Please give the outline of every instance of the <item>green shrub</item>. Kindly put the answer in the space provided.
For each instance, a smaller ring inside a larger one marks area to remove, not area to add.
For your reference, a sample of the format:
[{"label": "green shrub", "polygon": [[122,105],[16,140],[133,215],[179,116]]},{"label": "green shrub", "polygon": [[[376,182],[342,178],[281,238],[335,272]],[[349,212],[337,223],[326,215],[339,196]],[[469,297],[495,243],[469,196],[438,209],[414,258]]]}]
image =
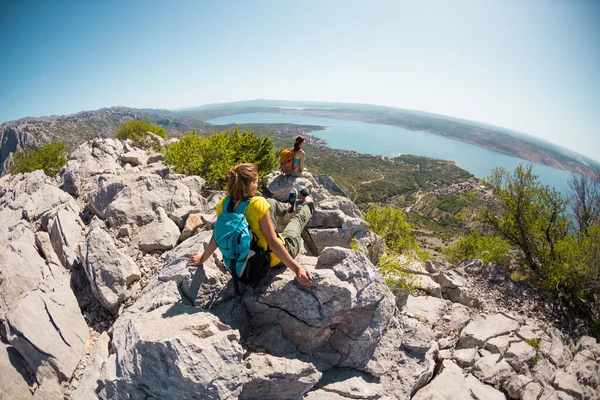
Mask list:
[{"label": "green shrub", "polygon": [[412,233],[412,227],[406,222],[401,209],[395,209],[390,206],[381,207],[372,206],[364,215],[365,220],[369,223],[371,230],[383,238],[391,253],[401,253],[407,250],[415,250],[419,247]]},{"label": "green shrub", "polygon": [[600,299],[600,226],[590,226],[585,233],[580,232],[566,237],[557,244],[555,249],[556,255],[556,261],[552,263],[547,279],[543,283],[544,288],[554,290],[558,289],[581,299],[592,301]]},{"label": "green shrub", "polygon": [[407,271],[406,267],[402,264],[396,255],[386,254],[380,258],[377,264],[378,269],[380,273],[384,278],[388,286],[391,290],[397,287],[408,290],[408,293],[415,294],[416,288],[416,279],[415,275]]},{"label": "green shrub", "polygon": [[67,159],[65,156],[65,144],[62,142],[53,142],[39,149],[32,147],[28,147],[15,153],[12,165],[9,172],[14,175],[20,173],[25,173],[32,172],[41,168],[47,176],[55,176],[66,163]]},{"label": "green shrub", "polygon": [[480,219],[497,232],[504,239],[521,250],[523,261],[536,275],[540,282],[547,282],[553,279],[551,275],[556,271],[555,265],[558,258],[556,248],[559,242],[567,236],[568,226],[568,221],[565,215],[566,202],[557,191],[541,184],[537,175],[533,173],[532,165],[519,164],[512,175],[502,168],[496,168],[490,177],[486,178],[486,184],[494,190],[494,194],[498,202],[498,208],[487,207],[483,209]]},{"label": "green shrub", "polygon": [[200,175],[209,185],[222,189],[225,185],[228,170],[239,163],[252,162],[258,167],[260,177],[267,175],[278,166],[277,153],[274,149],[273,139],[269,136],[258,136],[255,132],[249,131],[241,132],[239,125],[233,132],[229,130],[214,133],[208,138],[202,137],[194,133],[183,136],[179,141],[168,146],[165,155],[164,163],[172,168],[175,173],[194,175]]},{"label": "green shrub", "polygon": [[146,134],[147,132],[151,132],[166,140],[167,136],[164,128],[160,126],[151,124],[144,120],[136,120],[129,121],[124,123],[118,127],[114,135],[116,139],[123,140],[130,139],[134,146],[145,149],[152,149],[156,151],[160,151],[160,145],[158,140]]},{"label": "green shrub", "polygon": [[480,233],[474,232],[462,238],[453,245],[441,250],[445,257],[449,262],[454,264],[459,262],[464,259],[471,258],[481,259],[486,264],[492,262],[496,264],[504,264],[508,250],[510,250],[510,244],[501,238],[496,236],[482,236]]}]

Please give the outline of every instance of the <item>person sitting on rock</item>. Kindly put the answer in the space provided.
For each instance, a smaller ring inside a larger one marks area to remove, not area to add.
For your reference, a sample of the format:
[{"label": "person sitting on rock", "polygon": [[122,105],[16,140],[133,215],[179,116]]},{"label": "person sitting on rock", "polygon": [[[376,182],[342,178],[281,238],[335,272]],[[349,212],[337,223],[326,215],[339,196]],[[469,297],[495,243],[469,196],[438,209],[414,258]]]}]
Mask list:
[{"label": "person sitting on rock", "polygon": [[[307,188],[301,186],[297,189],[291,189],[287,203],[256,195],[258,187],[258,169],[253,163],[243,163],[232,168],[228,171],[226,192],[236,206],[240,201],[250,198],[245,215],[252,232],[258,239],[257,244],[265,251],[269,248],[270,264],[271,268],[284,265],[294,272],[297,280],[301,285],[312,286],[312,274],[293,259],[299,254],[302,243],[301,234],[314,212],[314,202]],[[202,254],[198,252],[193,254],[187,264],[191,265],[200,265],[207,261],[217,248],[216,242],[213,234],[207,247]],[[283,232],[279,236],[275,231],[275,217],[286,215],[286,213],[293,213]],[[216,212],[218,216],[223,210],[224,197],[218,204]],[[303,197],[302,205],[297,206],[298,191]]]},{"label": "person sitting on rock", "polygon": [[305,142],[305,138],[302,136],[297,136],[292,150],[293,150],[292,166],[291,169],[282,169],[285,175],[296,176],[302,176],[302,172],[304,171],[304,166],[305,158],[306,154],[303,149]]}]

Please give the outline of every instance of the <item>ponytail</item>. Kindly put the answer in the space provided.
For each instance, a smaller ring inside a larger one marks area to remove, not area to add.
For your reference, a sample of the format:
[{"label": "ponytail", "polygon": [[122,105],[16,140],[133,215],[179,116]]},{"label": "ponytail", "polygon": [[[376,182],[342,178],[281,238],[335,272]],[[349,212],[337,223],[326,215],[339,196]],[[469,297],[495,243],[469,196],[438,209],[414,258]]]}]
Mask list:
[{"label": "ponytail", "polygon": [[235,201],[239,201],[251,197],[250,186],[258,177],[258,169],[253,163],[243,163],[243,164],[239,164],[232,168],[228,171],[226,187],[227,194]]},{"label": "ponytail", "polygon": [[304,143],[305,139],[303,136],[297,136],[295,140],[294,147],[294,152],[296,152],[300,150],[300,144]]}]

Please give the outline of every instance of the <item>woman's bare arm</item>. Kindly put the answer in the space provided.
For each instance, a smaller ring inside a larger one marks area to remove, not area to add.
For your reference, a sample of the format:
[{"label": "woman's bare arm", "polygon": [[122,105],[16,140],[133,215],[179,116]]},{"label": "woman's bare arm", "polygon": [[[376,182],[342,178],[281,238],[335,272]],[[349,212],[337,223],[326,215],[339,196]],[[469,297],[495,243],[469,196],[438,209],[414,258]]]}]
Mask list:
[{"label": "woman's bare arm", "polygon": [[300,171],[304,171],[304,167],[305,157],[306,153],[302,150],[301,149],[300,166]]},{"label": "woman's bare arm", "polygon": [[190,258],[187,265],[200,265],[207,261],[217,248],[216,242],[214,238],[214,234],[213,233],[207,247],[202,254],[201,256],[199,252],[194,253]]},{"label": "woman's bare arm", "polygon": [[269,212],[268,212],[259,220],[260,227],[262,232],[265,236],[269,247],[274,254],[289,268],[296,274],[296,280],[303,286],[312,286],[312,274],[297,263],[290,255],[287,250],[278,238],[271,222]]}]

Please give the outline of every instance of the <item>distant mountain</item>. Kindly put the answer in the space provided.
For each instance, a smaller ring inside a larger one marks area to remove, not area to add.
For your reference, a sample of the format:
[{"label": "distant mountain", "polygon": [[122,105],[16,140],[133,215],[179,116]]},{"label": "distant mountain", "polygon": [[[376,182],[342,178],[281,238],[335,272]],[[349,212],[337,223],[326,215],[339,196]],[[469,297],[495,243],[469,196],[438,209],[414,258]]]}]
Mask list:
[{"label": "distant mountain", "polygon": [[253,100],[218,104],[210,104],[198,107],[176,110],[152,109],[137,109],[125,107],[113,107],[81,112],[74,115],[33,118],[29,117],[0,124],[0,166],[2,174],[6,173],[6,164],[12,152],[27,146],[38,146],[56,140],[64,141],[68,147],[74,147],[95,136],[110,137],[119,125],[131,119],[141,118],[164,127],[169,135],[176,136],[195,129],[200,132],[212,131],[215,127],[205,121],[218,117],[246,113],[275,113],[335,118],[398,126],[411,130],[428,132],[479,146],[556,168],[573,171],[591,176],[596,168],[600,168],[599,162],[539,138],[483,123],[419,111],[369,104],[307,101]]},{"label": "distant mountain", "polygon": [[363,104],[303,101],[253,100],[220,104],[211,104],[200,107],[174,111],[178,114],[206,120],[222,116],[246,113],[257,113],[262,112],[311,116],[355,120],[371,123],[385,124],[402,127],[411,130],[425,131],[452,139],[462,141],[503,153],[560,169],[568,170],[592,176],[595,168],[600,168],[600,162],[542,139],[516,131],[479,122],[420,111],[383,106]]},{"label": "distant mountain", "polygon": [[207,125],[203,121],[191,119],[184,119],[168,110],[152,109],[138,109],[123,107],[113,107],[90,111],[84,111],[73,115],[33,118],[29,117],[14,121],[5,122],[0,127],[0,166],[3,176],[6,172],[6,162],[12,153],[28,146],[40,146],[53,141],[64,141],[68,148],[74,148],[86,141],[97,136],[104,137],[112,136],[117,127],[127,121],[138,118],[145,119],[154,124],[158,124],[165,127],[168,133],[173,137],[194,129],[202,131]]}]

